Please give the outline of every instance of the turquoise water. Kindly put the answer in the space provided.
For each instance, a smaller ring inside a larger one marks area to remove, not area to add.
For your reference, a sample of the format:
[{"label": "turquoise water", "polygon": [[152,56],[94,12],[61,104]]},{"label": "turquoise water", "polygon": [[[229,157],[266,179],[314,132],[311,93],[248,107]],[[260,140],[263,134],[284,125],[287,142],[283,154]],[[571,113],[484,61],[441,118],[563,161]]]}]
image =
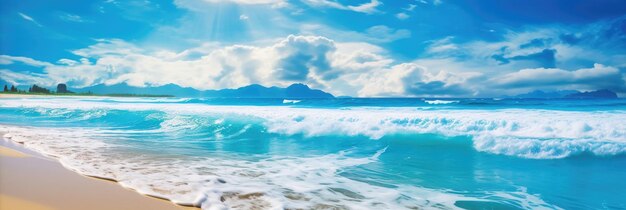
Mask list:
[{"label": "turquoise water", "polygon": [[23,143],[27,147],[57,158],[67,167],[82,174],[110,178],[142,193],[166,198],[180,204],[200,206],[206,209],[396,209],[626,209],[626,100],[553,100],[485,99],[314,99],[293,100],[273,99],[197,99],[179,98],[157,99],[125,98],[56,98],[0,99],[0,130],[9,139]]}]

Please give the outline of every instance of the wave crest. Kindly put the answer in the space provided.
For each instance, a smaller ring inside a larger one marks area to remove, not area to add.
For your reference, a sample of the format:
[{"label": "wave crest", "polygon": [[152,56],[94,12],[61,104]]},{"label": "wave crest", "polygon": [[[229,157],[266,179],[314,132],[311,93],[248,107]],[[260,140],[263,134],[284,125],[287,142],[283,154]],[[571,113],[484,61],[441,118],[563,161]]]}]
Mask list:
[{"label": "wave crest", "polygon": [[[159,126],[166,131],[187,131],[199,128],[223,129],[227,126],[217,122],[230,122],[225,124],[239,123],[230,133],[267,131],[273,133],[288,135],[301,135],[308,137],[331,135],[364,136],[373,139],[379,139],[385,136],[400,133],[433,134],[448,136],[473,136],[475,150],[486,152],[529,158],[561,158],[583,153],[608,156],[626,153],[626,123],[622,123],[626,116],[626,111],[619,110],[607,111],[568,111],[511,109],[489,110],[423,110],[412,108],[360,108],[324,109],[260,106],[212,106],[200,104],[128,103],[109,103],[80,101],[72,103],[56,103],[50,100],[38,100],[2,101],[2,107],[34,107],[87,113],[96,110],[123,110],[131,112],[138,111],[155,110],[167,114]],[[243,129],[246,124],[265,128],[263,129]]]},{"label": "wave crest", "polygon": [[449,104],[458,103],[461,101],[455,100],[424,100],[425,103],[433,105],[445,104]]},{"label": "wave crest", "polygon": [[368,157],[350,157],[350,151],[342,151],[337,153],[311,157],[274,156],[254,161],[235,158],[168,156],[164,154],[141,155],[118,151],[129,148],[100,141],[94,135],[102,135],[102,131],[86,129],[59,129],[16,127],[0,125],[0,132],[6,133],[4,137],[23,144],[30,149],[58,158],[64,166],[84,175],[116,180],[121,185],[144,194],[168,199],[177,204],[197,206],[207,209],[286,209],[344,208],[351,209],[429,209],[434,208],[457,209],[455,205],[456,201],[475,201],[496,202],[503,199],[523,208],[535,208],[558,209],[558,207],[546,203],[538,197],[522,190],[510,192],[494,191],[486,191],[477,193],[485,195],[472,197],[461,192],[431,189],[417,186],[403,185],[384,187],[355,180],[339,175],[343,169],[376,162],[381,154],[386,153],[386,148],[381,149]]}]

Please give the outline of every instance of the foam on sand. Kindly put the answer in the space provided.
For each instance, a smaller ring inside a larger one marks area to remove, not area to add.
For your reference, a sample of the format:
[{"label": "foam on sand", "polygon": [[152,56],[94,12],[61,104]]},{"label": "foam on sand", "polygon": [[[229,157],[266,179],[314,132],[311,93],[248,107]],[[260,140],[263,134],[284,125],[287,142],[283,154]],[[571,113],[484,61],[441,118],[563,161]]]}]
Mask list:
[{"label": "foam on sand", "polygon": [[354,180],[342,176],[338,173],[346,168],[376,162],[385,149],[380,150],[368,157],[359,158],[349,157],[350,151],[344,151],[334,154],[309,157],[274,156],[256,161],[234,158],[202,157],[136,154],[123,145],[112,144],[99,140],[105,132],[96,129],[38,128],[7,126],[0,126],[0,132],[6,132],[5,137],[13,141],[23,143],[26,147],[57,158],[66,167],[85,175],[115,180],[121,185],[147,195],[168,199],[177,204],[202,207],[204,209],[275,209],[294,208],[298,209],[325,208],[377,209],[438,208],[456,209],[455,201],[485,201],[505,197],[523,208],[558,208],[543,202],[540,198],[522,191],[516,192],[480,192],[489,196],[470,197],[454,191],[429,189],[417,186],[399,185],[392,187],[384,187]]},{"label": "foam on sand", "polygon": [[107,182],[85,177],[68,170],[54,160],[24,149],[22,145],[15,144],[4,139],[0,139],[0,144],[7,149],[28,153],[29,158],[10,157],[4,156],[0,157],[0,209],[13,210],[44,210],[48,209],[79,210],[89,209],[94,210],[126,209],[179,210],[184,209],[168,202],[147,197],[123,188],[112,182]]}]

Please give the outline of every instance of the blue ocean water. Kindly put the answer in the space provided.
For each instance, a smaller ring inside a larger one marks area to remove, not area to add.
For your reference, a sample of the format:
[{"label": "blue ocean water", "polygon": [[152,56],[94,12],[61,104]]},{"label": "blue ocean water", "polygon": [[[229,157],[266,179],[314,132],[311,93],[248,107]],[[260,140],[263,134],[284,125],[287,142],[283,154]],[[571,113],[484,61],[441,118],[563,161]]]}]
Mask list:
[{"label": "blue ocean water", "polygon": [[59,159],[66,167],[82,174],[113,179],[142,193],[169,199],[176,203],[200,206],[204,209],[527,209],[626,209],[626,100],[436,99],[407,98],[277,99],[110,98],[104,97],[52,97],[54,98],[0,99],[0,131],[10,140],[23,143],[27,147]]}]

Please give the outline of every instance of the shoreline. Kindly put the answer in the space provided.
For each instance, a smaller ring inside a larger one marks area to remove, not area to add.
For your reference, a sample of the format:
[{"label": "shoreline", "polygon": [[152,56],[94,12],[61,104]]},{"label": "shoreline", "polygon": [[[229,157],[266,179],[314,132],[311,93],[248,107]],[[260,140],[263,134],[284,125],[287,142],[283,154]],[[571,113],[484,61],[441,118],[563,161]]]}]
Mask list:
[{"label": "shoreline", "polygon": [[0,173],[0,209],[28,209],[37,210],[60,209],[66,210],[103,209],[127,209],[182,210],[197,210],[201,208],[176,204],[167,199],[143,194],[132,189],[124,188],[116,180],[99,177],[87,176],[77,173],[65,167],[56,159],[26,148],[23,144],[3,137],[5,133],[0,133]]}]

